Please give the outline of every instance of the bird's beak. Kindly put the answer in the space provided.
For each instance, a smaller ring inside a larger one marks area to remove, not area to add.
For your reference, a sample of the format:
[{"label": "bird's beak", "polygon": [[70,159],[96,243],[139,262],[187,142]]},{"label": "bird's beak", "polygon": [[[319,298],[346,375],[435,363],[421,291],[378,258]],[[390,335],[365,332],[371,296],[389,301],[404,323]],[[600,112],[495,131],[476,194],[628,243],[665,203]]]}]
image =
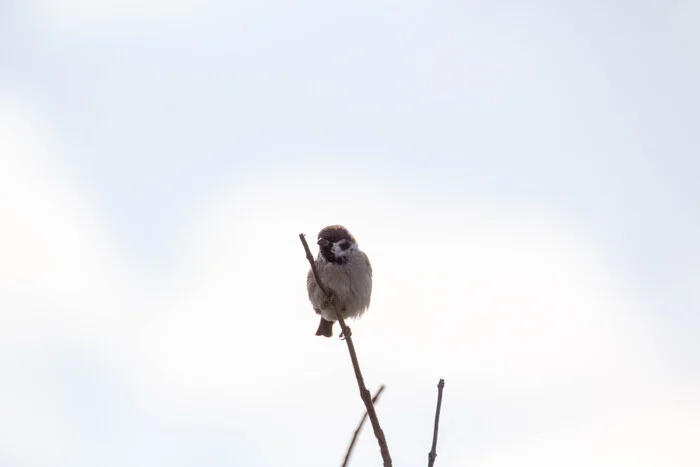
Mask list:
[{"label": "bird's beak", "polygon": [[318,245],[322,247],[326,247],[326,246],[330,245],[330,241],[324,238],[320,238],[317,242]]}]

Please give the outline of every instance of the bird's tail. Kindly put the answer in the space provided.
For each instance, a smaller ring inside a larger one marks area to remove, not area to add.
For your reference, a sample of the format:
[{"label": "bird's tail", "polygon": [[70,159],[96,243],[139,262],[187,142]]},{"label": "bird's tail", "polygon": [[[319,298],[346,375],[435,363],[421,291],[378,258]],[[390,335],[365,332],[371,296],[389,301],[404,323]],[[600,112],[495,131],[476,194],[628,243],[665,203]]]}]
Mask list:
[{"label": "bird's tail", "polygon": [[329,321],[322,318],[320,320],[319,326],[315,334],[318,336],[332,337],[332,328],[335,321]]}]

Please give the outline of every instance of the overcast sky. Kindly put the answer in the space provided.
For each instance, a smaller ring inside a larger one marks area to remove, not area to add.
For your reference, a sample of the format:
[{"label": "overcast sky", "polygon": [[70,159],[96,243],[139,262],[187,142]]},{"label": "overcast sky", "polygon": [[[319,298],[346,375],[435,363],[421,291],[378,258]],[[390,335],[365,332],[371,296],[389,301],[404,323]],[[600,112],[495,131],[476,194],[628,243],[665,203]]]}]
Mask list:
[{"label": "overcast sky", "polygon": [[[425,465],[430,447],[437,380],[446,378],[437,465],[481,467],[538,466],[700,466],[700,312],[700,5],[692,1],[469,1],[369,1],[337,3],[306,1],[0,0],[0,465],[11,467],[176,466],[338,466],[362,409],[344,342],[314,337],[317,321],[305,294],[306,263],[297,233],[313,236],[326,224],[345,223],[372,260],[376,278],[371,308],[362,320],[350,323],[368,387],[388,386],[377,408],[396,465]],[[380,465],[381,459],[370,429],[362,434],[351,465]]]}]

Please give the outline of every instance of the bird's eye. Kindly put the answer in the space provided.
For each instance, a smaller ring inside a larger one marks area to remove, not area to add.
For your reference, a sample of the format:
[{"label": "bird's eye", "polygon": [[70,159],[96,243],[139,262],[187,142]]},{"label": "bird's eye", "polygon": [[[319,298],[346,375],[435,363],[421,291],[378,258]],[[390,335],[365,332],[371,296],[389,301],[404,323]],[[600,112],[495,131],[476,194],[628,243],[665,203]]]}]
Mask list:
[{"label": "bird's eye", "polygon": [[348,241],[344,241],[339,244],[342,250],[346,250],[350,248],[350,243]]}]

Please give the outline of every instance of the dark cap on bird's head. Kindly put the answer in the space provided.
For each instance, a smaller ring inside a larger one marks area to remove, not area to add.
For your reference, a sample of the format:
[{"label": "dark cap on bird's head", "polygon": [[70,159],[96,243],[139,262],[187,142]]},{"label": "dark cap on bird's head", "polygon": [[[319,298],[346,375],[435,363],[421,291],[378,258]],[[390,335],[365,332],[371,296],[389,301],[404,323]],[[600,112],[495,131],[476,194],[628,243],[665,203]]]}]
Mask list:
[{"label": "dark cap on bird's head", "polygon": [[326,246],[331,244],[336,243],[342,240],[348,240],[353,243],[356,243],[355,239],[351,233],[342,225],[331,225],[324,228],[319,232],[318,237],[318,244],[322,246]]}]

